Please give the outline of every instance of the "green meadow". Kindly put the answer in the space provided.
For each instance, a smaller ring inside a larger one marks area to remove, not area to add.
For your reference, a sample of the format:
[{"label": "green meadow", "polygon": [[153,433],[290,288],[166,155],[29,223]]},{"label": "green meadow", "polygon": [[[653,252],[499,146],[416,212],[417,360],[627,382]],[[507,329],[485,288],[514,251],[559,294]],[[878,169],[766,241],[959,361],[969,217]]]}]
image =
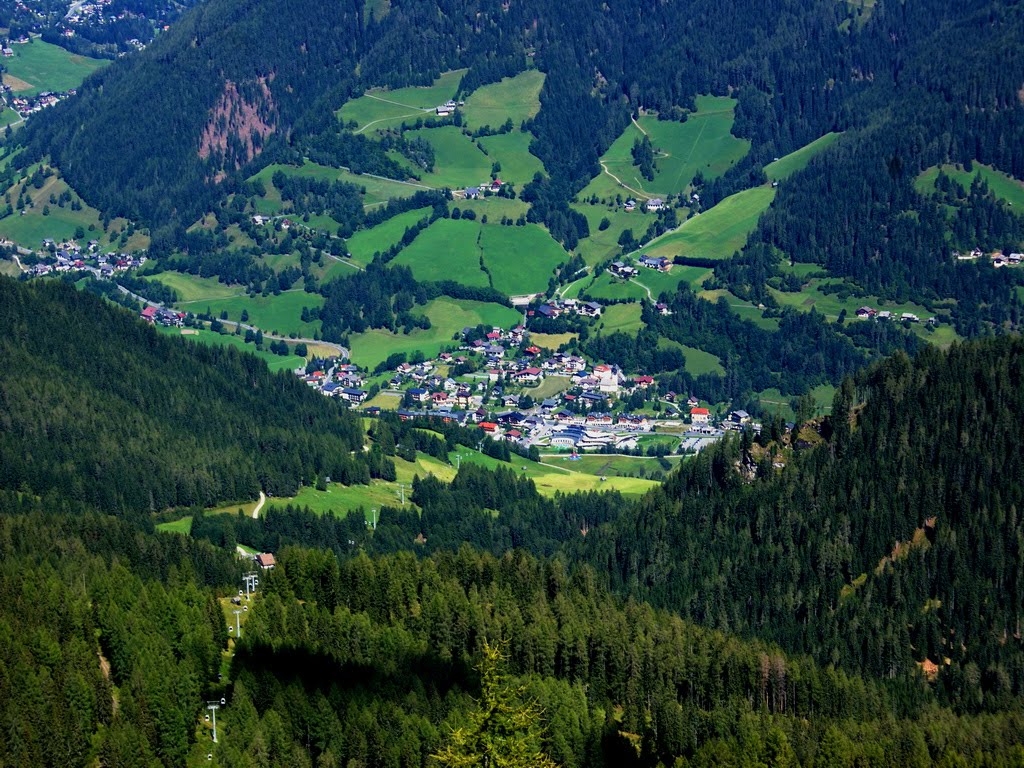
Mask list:
[{"label": "green meadow", "polygon": [[598,323],[598,328],[606,335],[616,332],[622,332],[630,334],[634,334],[644,326],[641,319],[642,307],[638,301],[634,303],[609,305],[604,308]]},{"label": "green meadow", "polygon": [[748,236],[756,226],[758,220],[774,199],[776,190],[769,186],[761,186],[739,192],[726,198],[704,213],[693,216],[676,229],[654,240],[642,250],[648,255],[672,258],[677,255],[715,259],[726,259],[742,248]]},{"label": "green meadow", "polygon": [[706,351],[662,337],[659,341],[659,348],[676,348],[683,352],[686,361],[685,368],[690,374],[696,376],[706,373],[711,373],[721,375],[725,375],[725,369],[718,357]]},{"label": "green meadow", "polygon": [[[33,204],[25,208],[23,215],[17,210],[11,215],[0,220],[0,236],[30,248],[39,248],[43,239],[49,238],[59,241],[72,239],[80,226],[85,234],[78,242],[84,243],[92,239],[100,241],[102,251],[145,249],[149,247],[150,239],[139,231],[133,234],[122,248],[117,240],[111,244],[109,234],[123,231],[128,224],[127,220],[118,218],[111,221],[107,232],[104,232],[99,212],[86,204],[64,180],[56,174],[46,179],[42,187],[36,190],[31,184],[19,182],[11,186],[8,191],[12,204],[16,204],[21,189],[25,188],[25,194]],[[63,207],[49,202],[51,195],[57,198],[70,190],[73,199],[81,203],[81,210],[72,210],[70,202]],[[32,173],[34,166],[28,170]]]},{"label": "green meadow", "polygon": [[412,353],[419,350],[429,357],[438,354],[443,347],[456,344],[452,337],[465,327],[483,324],[508,328],[521,322],[521,315],[513,309],[499,304],[440,297],[431,301],[424,307],[416,307],[413,312],[425,314],[431,321],[432,325],[428,330],[417,329],[408,334],[396,333],[381,329],[374,329],[354,336],[349,340],[353,362],[371,369],[384,360],[391,354],[398,352]]},{"label": "green meadow", "polygon": [[830,132],[803,147],[768,164],[763,168],[770,181],[780,181],[786,179],[794,173],[805,168],[813,158],[833,144],[839,139],[842,133]]},{"label": "green meadow", "polygon": [[423,183],[431,186],[457,189],[481,184],[489,180],[493,160],[457,127],[449,125],[433,128],[427,128],[405,132],[407,138],[421,138],[426,140],[433,146],[435,153],[435,162],[433,172],[421,174]]},{"label": "green meadow", "polygon": [[244,295],[245,290],[244,286],[225,284],[214,278],[203,277],[186,273],[171,271],[167,271],[152,276],[151,278],[174,290],[178,297],[178,306],[198,301],[222,299]]},{"label": "green meadow", "polygon": [[482,227],[480,242],[483,252],[484,263],[491,274],[494,288],[508,295],[519,295],[545,291],[556,267],[568,259],[568,254],[548,233],[545,229],[533,223],[522,226],[504,226],[496,224],[489,224]]},{"label": "green meadow", "polygon": [[724,299],[732,312],[766,330],[779,330],[779,319],[764,316],[763,310],[749,302],[741,299],[725,289],[716,289],[714,290],[703,290],[697,293],[699,297],[708,301],[717,302]]},{"label": "green meadow", "polygon": [[247,323],[264,331],[280,335],[288,335],[295,334],[301,337],[312,338],[314,333],[319,330],[320,321],[302,323],[301,318],[302,307],[320,307],[325,300],[321,294],[309,294],[297,288],[279,294],[266,296],[258,295],[252,297],[245,295],[211,300],[187,306],[188,310],[197,313],[208,311],[218,318],[226,310],[229,321],[240,321],[242,310],[249,312]]},{"label": "green meadow", "polygon": [[[698,96],[696,100],[697,111],[691,114],[685,122],[658,120],[656,116],[646,115],[628,126],[624,132],[611,146],[601,159],[608,171],[599,175],[580,194],[582,199],[595,194],[602,198],[621,194],[626,195],[638,193],[649,196],[665,196],[686,191],[698,171],[706,178],[717,178],[745,156],[750,146],[749,141],[731,135],[736,101],[728,97]],[[651,182],[642,177],[634,164],[631,152],[634,142],[641,139],[644,134],[648,135],[655,150],[655,178]],[[616,176],[627,189],[622,189],[611,176]]]},{"label": "green meadow", "polygon": [[435,107],[454,97],[460,81],[466,70],[456,70],[441,74],[430,87],[407,87],[394,90],[380,89],[371,89],[362,96],[346,103],[338,112],[339,118],[346,124],[353,120],[357,125],[356,132],[360,133],[371,127],[378,130],[400,126],[404,122],[414,122],[418,118],[431,116]]},{"label": "green meadow", "polygon": [[385,251],[400,241],[406,230],[431,214],[431,209],[426,207],[402,213],[372,228],[359,231],[346,241],[347,249],[354,261],[365,266],[371,262],[375,253]]},{"label": "green meadow", "polygon": [[451,280],[470,286],[486,286],[490,284],[487,275],[480,267],[480,251],[481,225],[478,221],[445,219],[438,219],[418,235],[414,241],[400,252],[391,264],[410,266],[415,278],[420,281],[432,281]]},{"label": "green meadow", "polygon": [[9,85],[16,94],[34,95],[44,91],[63,92],[77,88],[87,76],[109,64],[107,60],[95,59],[70,53],[61,47],[33,38],[31,43],[11,46],[15,56],[3,60],[4,82]]},{"label": "green meadow", "polygon": [[[593,266],[618,254],[622,248],[618,245],[618,240],[625,229],[632,229],[634,236],[638,238],[645,232],[653,218],[653,214],[647,214],[637,211],[627,213],[618,206],[611,207],[578,202],[570,207],[587,217],[590,235],[579,242],[577,251],[588,265]],[[604,231],[600,231],[600,224],[606,217],[610,224]]]},{"label": "green meadow", "polygon": [[789,293],[769,288],[772,294],[781,305],[807,311],[813,309],[822,314],[829,320],[836,320],[845,309],[848,321],[857,322],[855,311],[862,306],[899,313],[907,312],[915,314],[922,319],[930,317],[934,314],[921,305],[910,302],[897,303],[881,300],[876,297],[859,297],[851,295],[842,301],[836,293],[827,294],[821,291],[823,285],[839,282],[835,280],[824,280],[815,277],[809,281],[800,292]]},{"label": "green meadow", "polygon": [[268,166],[250,178],[251,181],[259,180],[263,182],[266,192],[263,198],[257,199],[256,212],[266,215],[273,215],[281,213],[285,207],[278,191],[272,184],[272,177],[277,170],[293,176],[329,181],[339,181],[353,184],[360,188],[364,204],[368,207],[382,204],[390,199],[408,197],[427,187],[423,185],[353,173],[346,170],[333,168],[306,161],[301,166],[274,164]]},{"label": "green meadow", "polygon": [[466,126],[474,130],[486,125],[496,129],[511,118],[517,130],[521,123],[536,116],[540,108],[539,95],[544,82],[545,75],[537,70],[528,70],[510,78],[504,78],[500,82],[480,87],[465,100],[465,105],[462,109]]},{"label": "green meadow", "polygon": [[[1024,208],[1024,182],[990,166],[974,163],[972,171],[968,172],[960,165],[942,165],[941,170],[962,186],[965,190],[969,190],[974,178],[979,175],[987,182],[991,191],[996,197],[1005,201],[1019,209]],[[940,166],[933,166],[920,174],[914,183],[919,192],[926,194],[933,193],[940,170]]]},{"label": "green meadow", "polygon": [[594,299],[630,299],[643,300],[647,299],[647,292],[644,287],[634,282],[623,280],[606,271],[589,283],[586,279],[570,287],[565,293],[565,298],[572,298],[584,295]]},{"label": "green meadow", "polygon": [[530,153],[529,148],[532,136],[517,130],[507,134],[478,138],[479,144],[484,148],[491,160],[499,163],[501,168],[499,175],[503,182],[512,183],[518,188],[532,180],[535,174],[544,172],[544,166],[540,159]]},{"label": "green meadow", "polygon": [[674,294],[678,289],[680,284],[686,283],[694,292],[701,290],[703,282],[713,275],[713,270],[704,267],[673,265],[667,273],[640,267],[640,273],[635,281],[650,289],[653,298],[658,299],[663,293]]},{"label": "green meadow", "polygon": [[306,359],[293,354],[282,356],[271,353],[266,349],[260,350],[253,344],[247,344],[244,340],[244,335],[236,335],[232,333],[216,333],[209,330],[168,328],[160,327],[160,332],[172,336],[179,336],[193,342],[213,346],[229,346],[234,347],[240,351],[254,355],[264,361],[271,371],[292,371],[299,367],[305,365]]}]

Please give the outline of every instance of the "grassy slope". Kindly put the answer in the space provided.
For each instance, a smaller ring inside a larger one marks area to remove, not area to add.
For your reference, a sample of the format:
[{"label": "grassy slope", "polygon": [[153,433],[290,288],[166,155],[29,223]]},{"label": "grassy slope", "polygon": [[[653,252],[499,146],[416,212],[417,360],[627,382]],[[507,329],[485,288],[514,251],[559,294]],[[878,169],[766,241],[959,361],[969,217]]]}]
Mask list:
[{"label": "grassy slope", "polygon": [[841,135],[840,133],[830,132],[801,148],[765,166],[765,173],[771,181],[782,181],[794,173],[805,168],[812,159],[833,144]]},{"label": "grassy slope", "polygon": [[180,335],[189,340],[203,344],[221,346],[231,346],[256,356],[263,360],[272,371],[291,371],[300,366],[305,365],[305,359],[296,355],[279,356],[266,350],[258,350],[254,344],[246,344],[243,336],[216,333],[208,330],[183,329],[160,327],[160,332],[170,335]]},{"label": "grassy slope", "polygon": [[407,118],[413,123],[420,116],[426,117],[433,112],[433,108],[453,97],[465,70],[458,70],[444,73],[429,87],[408,87],[389,91],[385,89],[372,89],[363,96],[346,103],[338,112],[340,119],[347,123],[353,119],[358,125],[357,132],[361,132],[372,126],[374,130],[397,127]]},{"label": "grassy slope", "polygon": [[239,321],[242,310],[247,310],[249,318],[248,323],[264,331],[286,335],[294,333],[311,339],[314,332],[319,330],[320,321],[303,323],[301,319],[301,310],[303,306],[312,308],[321,306],[325,299],[319,294],[308,294],[301,290],[292,289],[277,295],[248,297],[244,296],[210,300],[202,303],[188,305],[189,311],[204,312],[209,309],[213,315],[219,317],[222,311],[227,311],[229,320]]},{"label": "grassy slope", "polygon": [[540,226],[533,224],[519,226],[483,225],[481,240],[485,264],[492,276],[494,288],[509,295],[516,295],[544,291],[555,268],[569,257],[562,247]]},{"label": "grassy slope", "polygon": [[423,308],[416,308],[416,313],[421,311],[431,319],[432,327],[426,330],[416,330],[407,335],[401,333],[395,334],[385,330],[377,329],[353,336],[350,341],[353,362],[372,368],[395,352],[411,353],[419,349],[429,356],[437,354],[443,346],[456,343],[452,340],[453,335],[464,327],[477,325],[481,323],[506,327],[516,325],[522,316],[513,309],[497,304],[440,297],[431,301]]},{"label": "grassy slope", "polygon": [[34,95],[43,91],[66,91],[77,88],[88,75],[97,70],[108,65],[109,61],[72,54],[64,49],[34,38],[31,43],[11,46],[15,55],[3,61],[4,68],[9,75],[29,86],[27,89],[19,84],[12,82],[12,88],[17,94]]},{"label": "grassy slope", "polygon": [[[635,237],[639,237],[646,231],[654,217],[639,211],[627,213],[618,207],[610,208],[606,206],[579,203],[571,206],[587,218],[590,232],[590,236],[581,241],[577,250],[587,264],[592,266],[619,253],[621,249],[617,242],[624,229],[632,229]],[[603,231],[598,228],[605,217],[609,220],[609,227]]]},{"label": "grassy slope", "polygon": [[480,268],[480,248],[479,243],[481,224],[476,221],[465,220],[439,219],[418,235],[414,241],[399,253],[392,263],[411,267],[415,278],[422,281],[453,280],[469,286],[489,286],[487,275]]},{"label": "grassy slope", "polygon": [[505,182],[514,184],[518,188],[532,180],[535,174],[544,171],[544,166],[540,159],[530,153],[529,148],[532,136],[517,130],[507,134],[480,138],[479,143],[486,151],[492,161],[496,161],[501,165],[500,178]]},{"label": "grassy slope", "polygon": [[[55,175],[47,178],[40,189],[36,189],[30,184],[17,183],[8,190],[12,204],[16,204],[21,187],[26,186],[26,192],[34,205],[25,209],[25,216],[16,211],[10,216],[0,219],[0,237],[6,237],[26,247],[39,248],[44,237],[59,241],[72,238],[77,228],[81,226],[86,235],[79,241],[83,244],[93,239],[100,241],[102,251],[109,252],[117,248],[117,243],[109,243],[109,232],[120,232],[128,225],[125,219],[112,219],[108,232],[103,231],[99,212],[85,204],[64,180]],[[68,203],[62,208],[49,202],[50,196],[60,197],[64,192],[70,190],[74,200],[82,202],[82,210],[74,211]],[[137,232],[128,241],[124,249],[129,250],[149,248],[149,238]],[[43,210],[49,206],[49,215],[44,215]]]},{"label": "grassy slope", "polygon": [[422,138],[428,141],[435,149],[435,164],[432,172],[422,174],[422,182],[430,186],[441,187],[460,188],[482,184],[490,178],[492,160],[455,126],[443,126],[435,128],[427,128],[406,132],[406,138]]},{"label": "grassy slope", "polygon": [[[975,177],[980,174],[987,183],[995,196],[1012,204],[1016,208],[1024,208],[1024,182],[989,166],[975,163],[972,172],[967,172],[962,166],[944,165],[940,169],[963,187],[969,189]],[[923,193],[930,193],[934,190],[940,167],[933,166],[922,173],[915,181],[916,188]]]},{"label": "grassy slope", "polygon": [[658,238],[644,249],[646,254],[671,258],[678,255],[718,259],[729,258],[744,245],[747,237],[754,228],[760,215],[768,208],[775,196],[775,189],[769,186],[763,186],[742,191],[726,198],[705,213],[691,217],[677,229]]},{"label": "grassy slope", "polygon": [[228,298],[244,294],[244,286],[238,285],[229,285],[212,278],[207,278],[180,272],[169,271],[156,274],[151,278],[175,290],[180,304],[185,304],[196,301]]},{"label": "grassy slope", "polygon": [[522,122],[535,116],[540,108],[539,95],[544,82],[545,75],[537,70],[529,70],[510,78],[504,78],[499,82],[481,87],[467,98],[463,111],[465,125],[473,131],[487,124],[496,130],[510,117],[517,129]]},{"label": "grassy slope", "polygon": [[632,334],[641,329],[643,325],[641,318],[642,307],[638,302],[630,304],[618,304],[605,307],[598,325],[604,334],[609,334],[619,331]]},{"label": "grassy slope", "polygon": [[348,250],[355,262],[365,265],[372,261],[374,254],[379,251],[384,251],[400,241],[406,230],[431,213],[431,208],[421,208],[400,214],[375,227],[355,233],[347,242]]},{"label": "grassy slope", "polygon": [[[749,142],[730,135],[734,118],[735,100],[725,97],[698,96],[697,109],[685,123],[661,121],[651,115],[639,118],[639,128],[632,122],[601,159],[608,170],[628,186],[650,196],[664,196],[686,190],[698,170],[707,178],[717,178],[749,151]],[[656,168],[654,181],[646,181],[633,163],[631,152],[634,141],[642,139],[644,131],[649,135],[656,152]],[[607,173],[601,173],[581,193],[581,199],[595,194],[603,197],[632,193],[619,187]]]}]

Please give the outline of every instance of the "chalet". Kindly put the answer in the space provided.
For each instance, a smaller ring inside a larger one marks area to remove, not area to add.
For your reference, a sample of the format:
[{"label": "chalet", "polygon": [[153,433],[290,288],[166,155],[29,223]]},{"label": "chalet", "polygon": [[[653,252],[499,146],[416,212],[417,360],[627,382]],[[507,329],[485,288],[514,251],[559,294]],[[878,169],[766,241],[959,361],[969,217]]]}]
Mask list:
[{"label": "chalet", "polygon": [[634,431],[649,431],[651,427],[651,423],[646,416],[631,414],[623,414],[619,419],[619,425],[627,429]]},{"label": "chalet", "polygon": [[254,225],[261,226],[267,223],[270,219],[269,217],[257,214],[257,215],[252,216],[252,221]]},{"label": "chalet", "polygon": [[656,310],[660,315],[664,316],[668,316],[672,314],[672,310],[668,306],[668,305],[662,302],[658,302],[655,306]]},{"label": "chalet", "polygon": [[728,425],[737,428],[748,424],[752,421],[750,415],[744,410],[738,410],[730,413],[728,421]]},{"label": "chalet", "polygon": [[479,423],[479,427],[486,433],[493,434],[498,429],[498,423],[483,421]]},{"label": "chalet", "polygon": [[892,317],[892,313],[887,310],[883,310],[878,313],[877,318],[881,320],[887,320]]},{"label": "chalet", "polygon": [[434,392],[431,396],[431,402],[435,407],[444,404],[448,403],[450,398],[449,394],[445,392]]},{"label": "chalet", "polygon": [[1013,252],[1008,255],[1008,261],[1012,264],[1020,264],[1024,258],[1024,254]]},{"label": "chalet", "polygon": [[540,406],[542,410],[547,411],[551,411],[558,406],[558,402],[555,398],[547,398],[542,401],[541,406]]},{"label": "chalet", "polygon": [[691,407],[690,419],[692,424],[697,425],[705,425],[709,423],[710,419],[710,413],[707,408],[699,407]]},{"label": "chalet", "polygon": [[507,431],[505,439],[510,442],[514,442],[520,440],[523,435],[521,431],[514,429]]},{"label": "chalet", "polygon": [[499,192],[504,184],[501,179],[496,179],[492,181],[490,187],[491,191],[495,193]]},{"label": "chalet", "polygon": [[371,406],[365,409],[365,413],[369,416],[379,416],[381,409],[379,406]]},{"label": "chalet", "polygon": [[636,201],[630,199],[625,202],[624,207],[625,212],[632,212],[636,207]]},{"label": "chalet", "polygon": [[904,312],[900,316],[901,321],[906,321],[914,323],[918,322],[920,320],[916,314]]},{"label": "chalet", "polygon": [[639,263],[644,267],[664,272],[670,271],[672,264],[666,257],[660,257],[640,256]]},{"label": "chalet", "polygon": [[479,187],[467,187],[464,191],[466,199],[476,199],[480,197],[481,192]]},{"label": "chalet", "polygon": [[660,198],[651,198],[646,202],[645,206],[646,210],[650,212],[654,212],[662,210],[665,206],[664,200]]},{"label": "chalet", "polygon": [[620,278],[627,279],[637,276],[639,272],[636,268],[619,261],[612,263],[608,270]]},{"label": "chalet", "polygon": [[529,367],[513,375],[514,380],[519,383],[531,382],[535,382],[544,377],[541,369],[534,367]]},{"label": "chalet", "polygon": [[254,559],[257,566],[263,570],[270,570],[275,567],[276,563],[274,555],[270,553],[262,553],[256,555]]},{"label": "chalet", "polygon": [[596,302],[590,301],[592,302],[581,302],[576,309],[576,312],[581,315],[588,317],[598,317],[601,313],[602,309],[602,305]]},{"label": "chalet", "polygon": [[597,413],[588,415],[586,422],[588,426],[611,426],[614,422],[612,416],[606,413]]},{"label": "chalet", "polygon": [[361,404],[366,398],[368,393],[364,390],[348,387],[346,387],[341,390],[341,396],[353,404]]},{"label": "chalet", "polygon": [[450,115],[452,110],[446,105],[440,105],[435,108],[436,115],[439,117],[446,117]]},{"label": "chalet", "polygon": [[408,394],[413,401],[420,403],[426,402],[429,396],[428,390],[421,388],[413,388],[408,390]]},{"label": "chalet", "polygon": [[504,395],[501,399],[503,406],[508,407],[518,407],[520,399],[518,395],[511,394],[509,395]]},{"label": "chalet", "polygon": [[156,321],[158,310],[158,308],[153,306],[148,306],[140,312],[141,317],[147,321],[152,323]]},{"label": "chalet", "polygon": [[327,396],[332,397],[337,396],[341,389],[341,385],[336,382],[328,382],[321,387],[321,393]]},{"label": "chalet", "polygon": [[687,400],[687,405],[691,407],[695,407],[699,406],[699,401],[696,397],[690,396]]},{"label": "chalet", "polygon": [[645,389],[654,384],[654,380],[653,377],[646,375],[642,376],[639,376],[634,379],[634,385],[638,388]]},{"label": "chalet", "polygon": [[396,411],[398,416],[401,421],[407,421],[412,419],[417,418],[418,414],[414,412],[404,409],[400,409]]},{"label": "chalet", "polygon": [[530,346],[524,350],[525,354],[532,357],[535,357],[541,354],[541,349],[536,346]]},{"label": "chalet", "polygon": [[537,307],[536,313],[544,317],[552,319],[557,318],[560,314],[560,309],[554,305],[548,304],[544,304]]},{"label": "chalet", "polygon": [[602,394],[594,392],[585,392],[580,396],[580,400],[585,402],[593,406],[603,404],[607,398]]},{"label": "chalet", "polygon": [[869,307],[863,306],[856,311],[856,316],[861,319],[871,319],[877,315],[877,311]]}]

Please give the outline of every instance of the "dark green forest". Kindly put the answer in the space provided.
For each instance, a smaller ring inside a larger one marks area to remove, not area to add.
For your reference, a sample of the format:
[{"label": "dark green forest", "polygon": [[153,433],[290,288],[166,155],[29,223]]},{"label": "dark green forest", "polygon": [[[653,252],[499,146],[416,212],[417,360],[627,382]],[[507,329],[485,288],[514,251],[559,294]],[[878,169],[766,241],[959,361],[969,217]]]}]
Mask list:
[{"label": "dark green forest", "polygon": [[348,483],[367,483],[371,477],[368,465],[352,452],[362,447],[362,429],[357,417],[335,407],[289,373],[271,374],[261,360],[229,348],[211,348],[164,336],[132,315],[66,283],[27,284],[0,277],[0,471],[0,486],[38,495],[54,494],[113,513],[141,514],[173,507],[255,498],[261,490],[273,495],[289,495],[324,474]]},{"label": "dark green forest", "polygon": [[[208,750],[218,765],[431,765],[478,708],[484,643],[501,648],[508,697],[536,715],[535,746],[558,765],[1010,766],[1024,759],[1020,703],[1024,677],[1020,630],[1024,532],[1018,515],[1024,491],[1018,435],[1024,375],[1024,342],[1014,336],[894,356],[844,379],[829,417],[797,426],[816,440],[786,441],[773,428],[758,438],[744,432],[684,463],[662,486],[636,502],[609,493],[545,497],[516,472],[465,464],[450,485],[426,476],[414,482],[414,508],[381,509],[378,525],[286,507],[257,518],[193,511],[192,534],[156,533],[149,505],[168,477],[146,463],[156,433],[167,474],[187,476],[188,458],[209,463],[221,446],[216,430],[239,430],[237,408],[327,441],[320,451],[345,453],[362,444],[362,430],[329,401],[255,367],[240,384],[222,379],[256,362],[163,338],[129,314],[59,281],[28,287],[4,280],[5,360],[17,364],[48,408],[31,407],[14,377],[4,378],[4,474],[0,479],[0,719],[4,740],[0,765],[182,766],[203,763]],[[414,449],[439,457],[474,438],[465,428],[386,417],[369,425],[373,449],[357,465],[386,474],[387,457]],[[244,565],[233,554],[238,541],[278,555],[278,567],[263,574],[240,641],[232,639],[222,601],[236,592]],[[208,378],[207,432],[164,425],[177,386],[202,388]],[[77,393],[92,393],[103,416],[71,429],[58,417],[76,411],[41,359],[59,359]],[[253,454],[254,476],[304,479],[303,469],[264,449]],[[216,747],[203,723],[204,701],[222,698]],[[81,358],[103,373],[121,364],[124,380],[99,388]],[[41,422],[76,450],[61,454],[28,425]],[[95,475],[95,463],[117,435],[120,459]],[[188,434],[208,452],[185,453]],[[284,443],[284,455],[300,454],[304,443]],[[212,485],[214,496],[247,489]],[[108,490],[92,495],[78,491],[95,483]]]}]

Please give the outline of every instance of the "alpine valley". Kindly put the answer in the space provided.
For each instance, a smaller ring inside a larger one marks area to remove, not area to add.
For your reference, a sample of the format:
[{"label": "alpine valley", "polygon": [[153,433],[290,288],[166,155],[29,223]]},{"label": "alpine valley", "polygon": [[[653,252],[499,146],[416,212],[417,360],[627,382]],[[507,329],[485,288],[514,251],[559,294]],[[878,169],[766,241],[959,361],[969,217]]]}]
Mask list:
[{"label": "alpine valley", "polygon": [[997,768],[1024,765],[1024,6],[1019,0],[340,0],[0,1],[0,767],[610,768],[927,766]]}]

